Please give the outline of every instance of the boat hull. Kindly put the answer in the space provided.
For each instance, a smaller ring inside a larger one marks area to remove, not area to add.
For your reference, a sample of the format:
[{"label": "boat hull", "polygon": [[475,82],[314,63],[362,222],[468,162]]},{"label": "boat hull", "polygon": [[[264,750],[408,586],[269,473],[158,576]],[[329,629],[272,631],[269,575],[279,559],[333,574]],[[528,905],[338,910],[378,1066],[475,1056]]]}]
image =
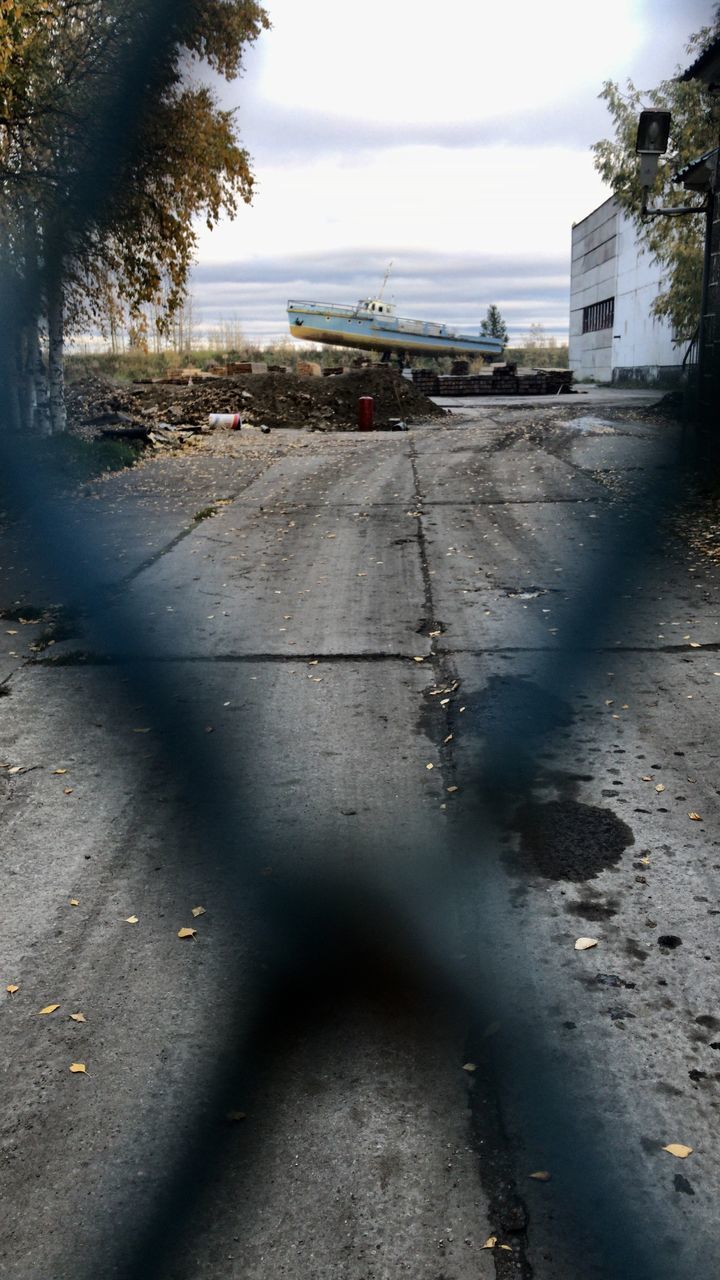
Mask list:
[{"label": "boat hull", "polygon": [[459,333],[444,326],[420,321],[405,320],[392,316],[384,317],[370,316],[350,307],[326,306],[315,303],[288,303],[288,319],[291,335],[304,341],[385,352],[425,354],[430,355],[501,355],[503,344],[494,339]]}]

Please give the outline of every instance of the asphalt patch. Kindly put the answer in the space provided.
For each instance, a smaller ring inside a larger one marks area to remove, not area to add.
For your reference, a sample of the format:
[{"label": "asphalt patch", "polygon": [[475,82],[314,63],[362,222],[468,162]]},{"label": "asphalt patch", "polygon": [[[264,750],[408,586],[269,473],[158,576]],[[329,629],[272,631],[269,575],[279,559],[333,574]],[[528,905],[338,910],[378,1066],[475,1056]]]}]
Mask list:
[{"label": "asphalt patch", "polygon": [[549,879],[580,882],[592,879],[619,862],[625,849],[635,842],[630,827],[609,810],[571,800],[556,800],[545,803],[528,803],[516,813],[513,825],[520,834],[520,846],[516,857],[523,870],[530,871]]}]

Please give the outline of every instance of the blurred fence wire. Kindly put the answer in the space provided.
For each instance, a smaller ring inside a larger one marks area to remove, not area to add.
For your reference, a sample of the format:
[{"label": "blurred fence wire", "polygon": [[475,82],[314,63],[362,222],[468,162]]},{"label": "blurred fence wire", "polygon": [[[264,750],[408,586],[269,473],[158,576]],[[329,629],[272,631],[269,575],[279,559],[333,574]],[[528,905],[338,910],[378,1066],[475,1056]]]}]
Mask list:
[{"label": "blurred fence wire", "polygon": [[[566,1215],[562,1227],[566,1247],[572,1247],[573,1231],[593,1237],[596,1272],[606,1280],[678,1280],[676,1260],[661,1247],[663,1228],[651,1203],[641,1221],[632,1210],[612,1148],[567,1105],[565,1090],[530,1007],[529,954],[514,940],[511,967],[503,914],[493,909],[498,893],[497,845],[505,800],[530,787],[537,756],[558,726],[555,700],[538,702],[530,724],[511,701],[496,714],[502,729],[476,780],[471,825],[454,827],[456,860],[392,894],[367,886],[364,896],[328,876],[324,883],[289,879],[258,890],[258,874],[269,854],[254,826],[252,798],[245,794],[241,759],[234,761],[235,791],[231,804],[222,785],[214,741],[200,730],[191,736],[180,715],[174,666],[143,660],[143,620],[115,601],[110,635],[100,559],[68,522],[60,479],[46,455],[41,462],[21,434],[10,430],[19,316],[34,303],[38,280],[18,276],[5,257],[0,264],[0,390],[2,502],[11,520],[33,512],[27,553],[60,584],[64,599],[80,609],[93,651],[111,650],[121,658],[98,669],[110,689],[121,673],[156,724],[166,766],[196,797],[194,819],[222,861],[228,901],[253,901],[272,968],[252,975],[252,1004],[238,998],[235,1020],[228,1028],[229,1057],[211,1071],[210,1088],[221,1108],[237,1093],[240,1078],[248,1093],[272,1044],[276,1027],[299,998],[311,1012],[328,989],[348,999],[369,970],[390,984],[408,964],[418,987],[428,994],[428,1010],[450,1002],[463,1010],[469,1027],[481,1025],[498,1005],[507,1011],[508,1033],[495,1051],[498,1076],[511,1077],[526,1127],[547,1159],[565,1167]],[[83,139],[83,163],[70,165],[58,193],[48,244],[58,269],[123,177],[140,119],[148,107],[155,60],[174,40],[190,0],[125,1],[134,12],[133,37],[117,52],[113,93],[99,101],[91,136]],[[605,546],[604,564],[578,590],[562,653],[549,652],[538,662],[537,683],[558,694],[592,676],[597,662],[597,633],[617,606],[616,580],[632,549],[643,572],[641,549],[652,545],[659,516],[679,493],[680,469],[656,470],[653,490],[639,494]],[[173,1224],[188,1217],[223,1152],[223,1138],[199,1117],[192,1139],[133,1232],[113,1231],[108,1255],[75,1260],[76,1276],[112,1275],[128,1280],[160,1275],[167,1263]],[[458,963],[452,905],[468,897],[478,905],[476,963]],[[82,557],[85,567],[80,582],[74,567]]]}]

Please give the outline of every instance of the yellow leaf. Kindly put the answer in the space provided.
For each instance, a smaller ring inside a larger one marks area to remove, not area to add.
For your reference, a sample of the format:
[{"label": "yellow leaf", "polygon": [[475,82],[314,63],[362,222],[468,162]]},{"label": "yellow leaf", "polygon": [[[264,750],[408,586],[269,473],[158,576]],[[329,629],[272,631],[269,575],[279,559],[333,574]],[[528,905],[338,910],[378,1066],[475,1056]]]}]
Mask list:
[{"label": "yellow leaf", "polygon": [[432,770],[434,768],[434,764],[432,763],[427,763],[426,765],[426,769],[428,770]]},{"label": "yellow leaf", "polygon": [[543,1182],[547,1182],[551,1179],[551,1175],[548,1171],[540,1170],[532,1173],[528,1176],[532,1179]]},{"label": "yellow leaf", "polygon": [[192,908],[192,914],[194,918],[196,918],[206,913],[206,909],[200,905],[196,907]]},{"label": "yellow leaf", "polygon": [[73,898],[69,900],[69,905],[73,907],[75,907],[79,906],[79,900]]},{"label": "yellow leaf", "polygon": [[179,939],[195,938],[197,934],[197,930],[193,928],[183,927],[178,931],[177,935]]},{"label": "yellow leaf", "polygon": [[52,771],[53,775],[64,775],[69,771],[65,768],[59,768]]},{"label": "yellow leaf", "polygon": [[19,986],[15,984],[9,984],[6,986],[6,990],[11,996],[19,990]]},{"label": "yellow leaf", "polygon": [[63,789],[65,795],[69,795],[73,793],[73,788],[70,788],[66,787]]},{"label": "yellow leaf", "polygon": [[420,663],[424,661],[425,660],[423,656],[416,656],[412,659],[416,662]]},{"label": "yellow leaf", "polygon": [[656,785],[655,789],[657,793],[660,793],[664,792],[665,788],[664,784],[661,783]]},{"label": "yellow leaf", "polygon": [[701,815],[693,811],[688,813],[688,817],[692,820],[697,821],[702,821]]},{"label": "yellow leaf", "polygon": [[86,1019],[84,1013],[78,1012],[69,1015],[72,1020],[79,1023],[85,1023]]},{"label": "yellow leaf", "polygon": [[702,647],[701,643],[691,641],[689,647],[694,648],[698,648]]},{"label": "yellow leaf", "polygon": [[491,1249],[495,1247],[497,1243],[497,1236],[489,1236],[481,1247],[484,1249]]},{"label": "yellow leaf", "polygon": [[642,781],[649,782],[654,781],[654,775],[643,775],[641,779]]},{"label": "yellow leaf", "polygon": [[507,1251],[512,1251],[512,1247],[506,1244],[501,1244],[498,1246],[500,1250]]},{"label": "yellow leaf", "polygon": [[473,1062],[468,1062],[463,1065],[463,1070],[469,1073],[474,1073],[477,1069],[477,1065]]},{"label": "yellow leaf", "polygon": [[682,1144],[675,1143],[671,1143],[661,1148],[665,1151],[678,1158],[684,1159],[693,1152],[693,1148]]},{"label": "yellow leaf", "polygon": [[574,949],[578,951],[582,951],[593,948],[598,945],[598,941],[599,940],[587,937],[579,937],[574,944]]},{"label": "yellow leaf", "polygon": [[457,785],[451,785],[446,788],[447,793],[454,793],[458,791],[459,789]]},{"label": "yellow leaf", "polygon": [[650,866],[650,856],[644,856],[639,858],[640,863],[645,866]]},{"label": "yellow leaf", "polygon": [[8,769],[8,773],[11,775],[17,774],[23,771],[23,766],[13,766]]},{"label": "yellow leaf", "polygon": [[39,1012],[40,1015],[47,1015],[51,1014],[55,1011],[60,1008],[60,1004],[56,1002],[55,1004],[51,1004],[41,1009]]},{"label": "yellow leaf", "polygon": [[69,1069],[71,1073],[86,1073],[86,1065],[83,1063],[75,1063],[75,1062],[71,1064]]},{"label": "yellow leaf", "polygon": [[126,923],[133,925],[136,925],[138,922],[138,917],[134,915],[124,919]]}]

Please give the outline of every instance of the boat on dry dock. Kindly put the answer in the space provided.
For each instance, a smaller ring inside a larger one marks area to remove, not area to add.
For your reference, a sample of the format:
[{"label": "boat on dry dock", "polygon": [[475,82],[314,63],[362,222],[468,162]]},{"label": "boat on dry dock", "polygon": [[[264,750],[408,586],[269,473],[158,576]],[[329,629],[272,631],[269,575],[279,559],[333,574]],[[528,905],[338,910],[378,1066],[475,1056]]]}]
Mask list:
[{"label": "boat on dry dock", "polygon": [[313,342],[379,351],[388,357],[418,354],[461,356],[470,357],[474,355],[500,357],[502,350],[502,341],[490,337],[460,332],[446,325],[396,316],[394,305],[384,300],[382,295],[360,300],[356,306],[308,301],[288,301],[287,312],[290,331],[293,337]]}]

